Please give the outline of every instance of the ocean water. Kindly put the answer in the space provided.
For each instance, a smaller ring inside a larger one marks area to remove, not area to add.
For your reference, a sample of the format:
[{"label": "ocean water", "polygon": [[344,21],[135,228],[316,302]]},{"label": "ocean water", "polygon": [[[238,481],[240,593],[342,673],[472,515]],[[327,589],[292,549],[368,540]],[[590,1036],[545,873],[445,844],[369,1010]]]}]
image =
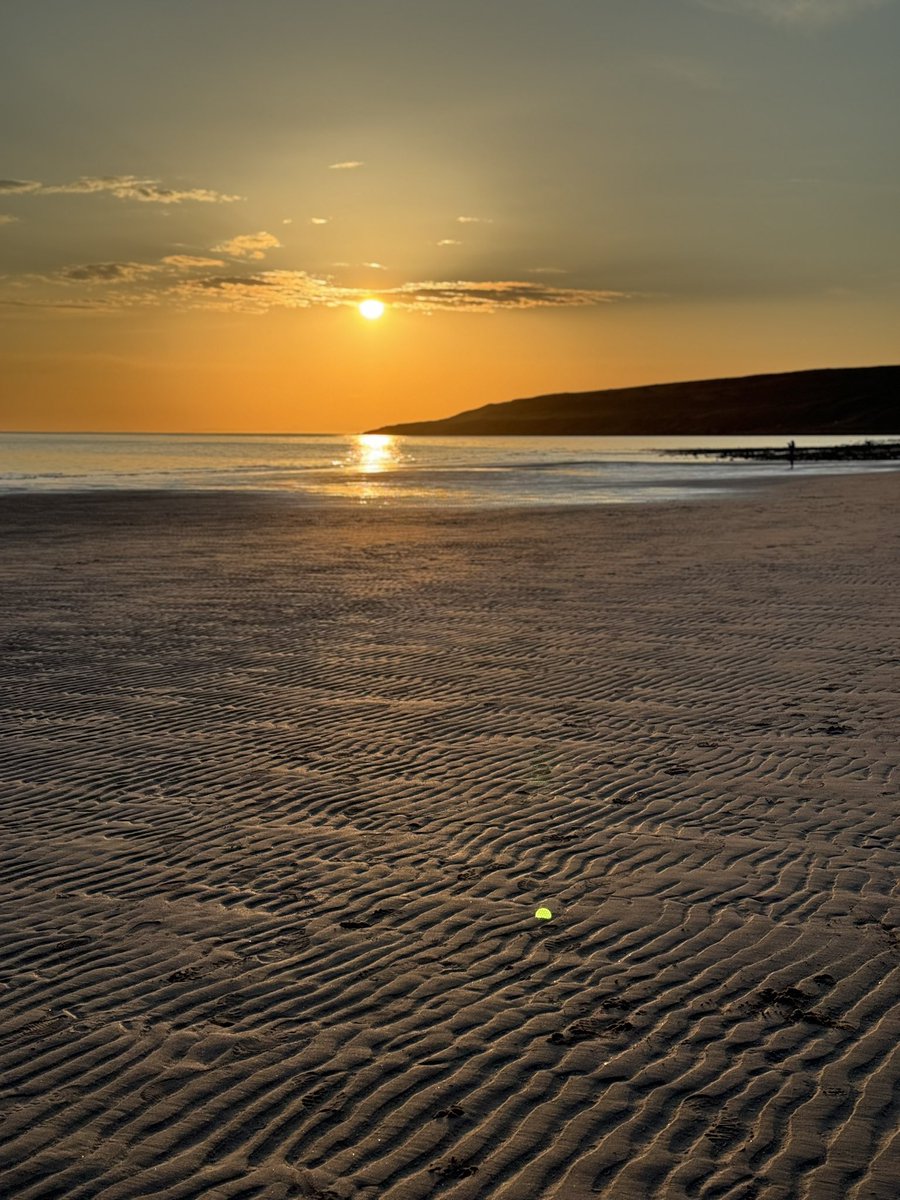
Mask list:
[{"label": "ocean water", "polygon": [[[177,435],[0,433],[0,493],[90,491],[108,489],[277,491],[310,501],[376,505],[486,506],[656,502],[719,494],[746,486],[749,481],[786,474],[786,464],[726,462],[690,456],[693,447],[785,446],[787,438],[704,438],[492,437],[423,438],[368,435]],[[794,477],[896,468],[896,464],[798,464]],[[865,438],[797,437],[797,446],[815,446]]]}]

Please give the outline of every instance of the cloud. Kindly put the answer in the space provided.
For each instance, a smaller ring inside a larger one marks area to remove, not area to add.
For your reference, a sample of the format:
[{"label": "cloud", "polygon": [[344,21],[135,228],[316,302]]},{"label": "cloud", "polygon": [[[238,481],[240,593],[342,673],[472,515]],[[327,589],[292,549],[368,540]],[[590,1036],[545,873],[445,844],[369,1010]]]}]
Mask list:
[{"label": "cloud", "polygon": [[131,262],[105,262],[89,264],[77,265],[64,268],[57,274],[59,278],[67,282],[90,283],[124,283],[143,278],[159,269],[153,265]]},{"label": "cloud", "polygon": [[0,194],[20,194],[33,192],[41,188],[42,185],[37,181],[19,180],[0,180]]},{"label": "cloud", "polygon": [[[627,293],[607,290],[569,289],[524,281],[425,281],[408,283],[379,291],[379,296],[391,307],[417,312],[454,311],[485,313],[508,309],[579,307],[600,305],[630,298]],[[355,306],[370,294],[367,289],[336,285],[332,279],[312,276],[302,271],[268,270],[246,275],[218,275],[185,281],[176,288],[177,297],[191,306],[259,312],[278,307],[294,308]]]},{"label": "cloud", "polygon": [[372,269],[379,270],[383,270],[387,269],[384,265],[376,261],[371,261],[360,264],[363,266]]},{"label": "cloud", "polygon": [[[263,276],[217,276],[200,279],[194,286],[201,289],[216,290],[229,289],[234,287],[245,288],[268,287],[273,286],[273,281]],[[276,272],[271,272],[267,274],[274,276]]]},{"label": "cloud", "polygon": [[333,170],[350,170],[357,169],[365,165],[364,162],[360,161],[350,160],[330,164],[328,169]]},{"label": "cloud", "polygon": [[241,196],[234,194],[224,194],[210,189],[196,188],[179,190],[161,187],[158,181],[135,181],[112,189],[113,194],[119,199],[133,199],[143,202],[167,204],[181,203],[185,201],[204,203],[232,203],[242,200]]},{"label": "cloud", "polygon": [[157,306],[163,294],[156,281],[164,276],[159,265],[132,262],[103,262],[68,266],[48,276],[27,275],[8,281],[6,285],[26,290],[23,297],[7,294],[0,297],[0,304],[10,308],[60,310],[103,313],[141,306]]},{"label": "cloud", "polygon": [[627,293],[608,290],[575,289],[557,288],[533,282],[520,281],[476,282],[470,281],[408,283],[388,293],[396,306],[422,311],[447,310],[488,312],[503,309],[518,309],[542,307],[582,307],[608,303],[629,298]]},{"label": "cloud", "polygon": [[207,257],[177,254],[164,257],[161,263],[174,268],[187,270],[219,267],[225,265],[222,260]]},{"label": "cloud", "polygon": [[350,290],[337,287],[328,280],[314,277],[302,271],[284,270],[270,270],[248,275],[209,276],[201,279],[185,281],[175,289],[175,298],[191,307],[262,313],[272,308],[306,308],[314,305],[334,307],[349,302],[346,297]]},{"label": "cloud", "polygon": [[280,239],[267,232],[261,231],[254,234],[238,235],[213,247],[213,251],[227,254],[235,258],[255,260],[262,260],[268,250],[281,247]]},{"label": "cloud", "polygon": [[463,224],[488,224],[493,223],[493,219],[491,218],[475,216],[458,216],[456,219],[457,222]]},{"label": "cloud", "polygon": [[112,194],[115,198],[168,205],[189,201],[207,203],[231,203],[244,198],[236,195],[229,195],[203,188],[176,189],[162,186],[161,181],[129,175],[95,177],[85,176],[70,182],[58,184],[46,184],[35,181],[11,180],[0,180],[0,193],[13,194],[57,195],[62,194]]},{"label": "cloud", "polygon": [[445,238],[438,241],[435,245],[442,246],[458,246],[463,244],[462,242],[456,239]]},{"label": "cloud", "polygon": [[565,270],[560,268],[549,266],[540,266],[527,269],[527,273],[537,275],[563,275],[569,273]]},{"label": "cloud", "polygon": [[319,226],[324,225],[329,223],[330,218],[318,217],[310,217],[310,224]]},{"label": "cloud", "polygon": [[867,11],[882,7],[895,0],[698,0],[702,6],[716,11],[737,13],[759,18],[778,24],[797,27],[822,27],[859,16]]},{"label": "cloud", "polygon": [[[124,308],[166,307],[261,313],[274,309],[354,306],[371,294],[368,288],[338,284],[332,276],[318,277],[301,270],[244,268],[236,262],[224,271],[216,272],[223,261],[202,256],[172,254],[155,263],[116,261],[71,265],[49,276],[23,276],[7,279],[1,303],[22,307],[50,308],[63,307],[115,312]],[[441,311],[488,313],[504,310],[595,306],[630,299],[629,293],[608,290],[567,288],[535,280],[429,280],[412,281],[379,290],[379,295],[389,307],[426,314]]]},{"label": "cloud", "polygon": [[83,177],[73,182],[59,185],[41,185],[40,194],[91,194],[107,192],[120,199],[131,199],[148,203],[175,204],[187,201],[206,203],[232,203],[243,198],[236,195],[228,195],[204,188],[178,189],[163,187],[159,180],[141,178],[133,176],[106,176],[102,177]]},{"label": "cloud", "polygon": [[108,311],[115,306],[103,300],[81,299],[66,302],[51,300],[23,300],[7,298],[0,298],[0,306],[11,309],[38,310],[68,310],[80,313]]},{"label": "cloud", "polygon": [[0,213],[0,225],[4,225],[18,222],[19,218],[13,215]]}]

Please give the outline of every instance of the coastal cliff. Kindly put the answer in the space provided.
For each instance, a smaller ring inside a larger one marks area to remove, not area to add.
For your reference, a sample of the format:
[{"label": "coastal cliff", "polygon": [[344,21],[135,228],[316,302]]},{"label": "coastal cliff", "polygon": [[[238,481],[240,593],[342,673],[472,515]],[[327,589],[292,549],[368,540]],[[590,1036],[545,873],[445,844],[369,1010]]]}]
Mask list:
[{"label": "coastal cliff", "polygon": [[587,392],[548,394],[485,405],[444,419],[388,425],[370,432],[427,436],[486,435],[574,435],[631,436],[652,435],[891,434],[900,432],[900,366],[886,366],[815,370],[663,384]]}]

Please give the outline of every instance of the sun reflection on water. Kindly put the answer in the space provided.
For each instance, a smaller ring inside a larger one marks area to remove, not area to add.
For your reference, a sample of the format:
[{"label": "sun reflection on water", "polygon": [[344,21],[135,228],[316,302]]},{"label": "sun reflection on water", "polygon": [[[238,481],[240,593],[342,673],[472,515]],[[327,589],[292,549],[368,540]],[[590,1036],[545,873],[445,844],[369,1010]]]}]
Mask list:
[{"label": "sun reflection on water", "polygon": [[337,480],[324,484],[321,489],[323,493],[352,499],[364,504],[372,502],[386,503],[398,496],[405,496],[409,490],[409,479],[400,482],[396,470],[409,464],[410,458],[401,448],[400,440],[391,434],[357,434],[349,438],[349,444],[345,457],[334,464],[343,468]]},{"label": "sun reflection on water", "polygon": [[356,437],[354,458],[351,465],[366,474],[379,473],[400,464],[401,458],[396,440],[393,436],[386,434],[361,434]]}]

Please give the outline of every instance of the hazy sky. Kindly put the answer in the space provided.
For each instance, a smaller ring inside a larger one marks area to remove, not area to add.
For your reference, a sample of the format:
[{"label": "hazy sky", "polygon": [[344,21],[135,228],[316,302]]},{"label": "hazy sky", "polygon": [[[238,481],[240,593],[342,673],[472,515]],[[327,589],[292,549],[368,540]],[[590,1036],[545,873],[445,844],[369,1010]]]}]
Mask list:
[{"label": "hazy sky", "polygon": [[[771,370],[897,362],[900,352],[900,0],[149,0],[6,0],[0,39],[0,373],[0,429],[349,430],[432,416],[528,394]],[[388,306],[381,321],[365,322],[355,306],[368,295]]]}]

